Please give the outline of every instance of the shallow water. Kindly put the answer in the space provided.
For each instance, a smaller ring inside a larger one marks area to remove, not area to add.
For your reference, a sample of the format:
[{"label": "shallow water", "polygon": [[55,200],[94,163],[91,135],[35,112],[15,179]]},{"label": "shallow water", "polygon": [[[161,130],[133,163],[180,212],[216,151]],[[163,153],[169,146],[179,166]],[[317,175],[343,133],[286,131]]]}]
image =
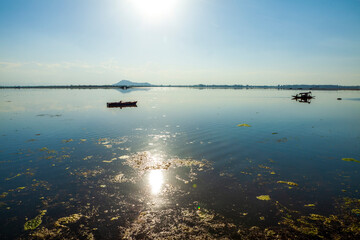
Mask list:
[{"label": "shallow water", "polygon": [[[197,236],[210,239],[223,237],[256,239],[284,237],[297,238],[343,237],[348,238],[360,236],[359,205],[360,162],[341,160],[345,158],[360,159],[360,91],[312,91],[316,97],[310,104],[297,102],[290,98],[297,92],[284,90],[206,89],[178,88],[154,88],[150,89],[131,89],[124,91],[112,89],[81,90],[55,89],[1,90],[0,101],[0,239],[29,238],[46,238],[102,239],[125,238],[146,239],[171,237],[181,239]],[[138,100],[137,108],[106,108],[106,102]],[[32,231],[23,229],[27,221],[40,218]]]}]

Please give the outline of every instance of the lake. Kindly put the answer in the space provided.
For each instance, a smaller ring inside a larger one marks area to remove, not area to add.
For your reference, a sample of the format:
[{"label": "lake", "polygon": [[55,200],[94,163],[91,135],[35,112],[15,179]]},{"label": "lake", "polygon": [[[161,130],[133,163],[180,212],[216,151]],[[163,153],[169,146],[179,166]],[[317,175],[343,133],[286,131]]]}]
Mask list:
[{"label": "lake", "polygon": [[[350,239],[360,237],[360,91],[313,91],[314,98],[309,104],[290,99],[298,91],[286,90],[165,88],[134,88],[129,90],[102,89],[0,89],[0,239],[153,239],[157,238],[188,239],[198,237],[202,239],[310,239],[332,238]],[[127,101],[138,101],[137,107],[107,108],[106,102]]]}]

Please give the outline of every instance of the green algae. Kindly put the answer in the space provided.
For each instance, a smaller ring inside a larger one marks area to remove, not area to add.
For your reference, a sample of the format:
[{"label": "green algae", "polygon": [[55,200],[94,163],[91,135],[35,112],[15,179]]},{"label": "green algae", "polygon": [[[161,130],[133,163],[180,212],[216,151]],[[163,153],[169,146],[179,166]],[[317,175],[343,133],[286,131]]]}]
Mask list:
[{"label": "green algae", "polygon": [[262,195],[255,197],[260,200],[267,201],[271,200],[270,196],[268,195]]},{"label": "green algae", "polygon": [[79,219],[83,217],[83,215],[81,214],[75,213],[77,214],[73,214],[67,217],[63,217],[58,219],[54,224],[56,227],[67,227],[64,225],[74,223],[78,221]]},{"label": "green algae", "polygon": [[4,180],[8,181],[20,176],[24,174],[25,173],[19,173],[13,176],[14,177],[7,178]]},{"label": "green algae", "polygon": [[84,160],[88,160],[92,158],[94,156],[91,155],[89,156],[87,156],[82,159]]},{"label": "green algae", "polygon": [[295,222],[294,220],[287,218],[285,218],[280,224],[288,225],[289,226],[293,229],[299,232],[307,235],[311,235],[318,236],[319,232],[319,229],[312,224],[307,222],[302,219],[299,219]]},{"label": "green algae", "polygon": [[360,163],[360,161],[353,158],[342,158],[343,161],[355,162]]},{"label": "green algae", "polygon": [[258,167],[265,169],[272,169],[270,167],[262,165],[258,165]]},{"label": "green algae", "polygon": [[305,204],[307,205],[303,205],[306,207],[315,207],[315,204]]},{"label": "green algae", "polygon": [[282,183],[292,186],[298,186],[298,184],[294,182],[286,181],[277,181],[277,183]]},{"label": "green algae", "polygon": [[360,209],[352,209],[351,212],[357,215],[360,215]]},{"label": "green algae", "polygon": [[244,123],[243,124],[239,124],[236,126],[241,127],[251,127],[251,125]]},{"label": "green algae", "polygon": [[34,174],[29,167],[27,170],[26,168],[26,172],[20,173],[17,174],[12,177],[4,179],[8,181],[23,175],[26,175],[33,176]]},{"label": "green algae", "polygon": [[29,230],[33,230],[37,228],[42,222],[42,216],[45,215],[46,211],[47,210],[44,210],[40,212],[40,214],[33,219],[27,221],[24,225],[24,229],[25,231]]}]

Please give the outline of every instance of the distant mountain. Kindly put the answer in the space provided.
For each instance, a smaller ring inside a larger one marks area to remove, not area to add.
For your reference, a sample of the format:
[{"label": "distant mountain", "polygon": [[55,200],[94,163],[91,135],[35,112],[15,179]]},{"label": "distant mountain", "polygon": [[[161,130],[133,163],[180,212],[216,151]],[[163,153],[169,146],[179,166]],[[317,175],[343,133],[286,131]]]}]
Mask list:
[{"label": "distant mountain", "polygon": [[152,86],[151,84],[146,82],[147,83],[138,83],[127,80],[121,80],[121,81],[115,84],[112,85],[115,86],[125,86],[129,87],[136,86],[148,87]]}]

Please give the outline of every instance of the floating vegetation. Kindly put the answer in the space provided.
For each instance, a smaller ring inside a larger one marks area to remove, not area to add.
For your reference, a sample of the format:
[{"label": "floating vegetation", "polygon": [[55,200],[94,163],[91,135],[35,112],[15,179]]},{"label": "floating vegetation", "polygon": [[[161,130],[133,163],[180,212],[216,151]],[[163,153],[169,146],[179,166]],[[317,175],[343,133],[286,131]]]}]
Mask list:
[{"label": "floating vegetation", "polygon": [[118,158],[113,158],[110,160],[104,160],[101,162],[107,163],[111,163],[116,160],[118,160]]},{"label": "floating vegetation", "polygon": [[180,181],[181,181],[185,184],[188,184],[190,182],[182,178],[178,175],[176,175],[175,178]]},{"label": "floating vegetation", "polygon": [[66,143],[74,141],[73,139],[69,139],[65,140],[62,140],[63,143]]},{"label": "floating vegetation", "polygon": [[244,123],[243,124],[239,124],[236,126],[241,127],[251,127],[251,125]]},{"label": "floating vegetation", "polygon": [[240,237],[237,233],[237,228],[235,224],[225,222],[222,217],[211,212],[198,210],[196,211],[185,209],[176,210],[170,209],[155,211],[142,211],[132,224],[126,228],[122,228],[122,239],[140,239],[140,236],[146,236],[147,239],[227,239],[235,237],[239,238]]},{"label": "floating vegetation", "polygon": [[353,158],[342,158],[343,161],[355,162],[360,163],[360,161]]},{"label": "floating vegetation", "polygon": [[84,160],[88,160],[92,158],[94,156],[89,155],[91,156],[86,156],[86,157],[82,159]]},{"label": "floating vegetation", "polygon": [[274,135],[279,134],[276,132],[271,133]]},{"label": "floating vegetation", "polygon": [[272,168],[262,165],[258,165],[258,167],[266,169],[270,169]]},{"label": "floating vegetation", "polygon": [[80,142],[84,142],[88,140],[86,139],[80,139]]},{"label": "floating vegetation", "polygon": [[8,192],[3,192],[0,196],[0,198],[5,198],[8,194]]},{"label": "floating vegetation", "polygon": [[199,161],[191,159],[172,159],[166,160],[161,157],[157,156],[153,156],[148,152],[144,152],[135,154],[129,156],[123,164],[132,167],[133,169],[137,169],[143,172],[143,171],[161,169],[166,170],[172,167],[192,167],[194,166],[199,168],[199,170],[203,170],[204,167],[210,167],[210,163],[205,160]]},{"label": "floating vegetation", "polygon": [[114,176],[112,180],[110,181],[117,183],[132,182],[134,183],[135,181],[134,179],[130,179],[126,178],[126,176],[124,174],[120,173],[118,175]]},{"label": "floating vegetation", "polygon": [[357,215],[360,215],[360,209],[352,209],[351,212]]},{"label": "floating vegetation", "polygon": [[214,220],[215,215],[210,213],[209,211],[203,209],[201,210],[197,210],[196,212],[197,214],[202,220],[207,222],[212,220],[213,218]]},{"label": "floating vegetation", "polygon": [[44,147],[38,150],[42,151],[46,151],[50,150],[46,147]]},{"label": "floating vegetation", "polygon": [[24,174],[25,173],[19,173],[13,176],[14,177],[7,178],[4,180],[8,181],[20,176]]},{"label": "floating vegetation", "polygon": [[83,218],[83,215],[79,214],[73,214],[67,217],[63,217],[58,219],[54,224],[56,227],[62,227],[66,228],[66,226],[64,225],[74,223],[78,221],[82,216]]},{"label": "floating vegetation", "polygon": [[270,196],[268,195],[262,195],[255,197],[260,200],[267,201],[271,200]]},{"label": "floating vegetation", "polygon": [[273,174],[277,174],[273,171],[271,171],[270,174],[275,175]]},{"label": "floating vegetation", "polygon": [[86,170],[82,172],[79,171],[75,171],[75,173],[73,173],[71,172],[72,175],[75,174],[75,175],[87,178],[90,177],[94,177],[102,173],[104,169],[92,170],[88,169],[90,170]]},{"label": "floating vegetation", "polygon": [[287,181],[277,181],[277,183],[282,183],[292,186],[298,186],[298,184],[293,182]]},{"label": "floating vegetation", "polygon": [[40,187],[45,189],[46,190],[50,190],[51,185],[46,181],[41,180],[41,181],[34,179],[33,180],[33,184],[30,186],[35,189]]},{"label": "floating vegetation", "polygon": [[315,204],[305,204],[307,205],[303,205],[306,207],[315,207]]},{"label": "floating vegetation", "polygon": [[284,138],[278,139],[277,142],[287,142],[288,140],[285,136]]},{"label": "floating vegetation", "polygon": [[114,161],[121,159],[126,159],[130,157],[127,155],[123,155],[123,156],[115,158],[113,158],[110,160],[104,160],[101,162],[108,163],[112,163]]},{"label": "floating vegetation", "polygon": [[[327,216],[313,213],[303,216],[301,216],[299,211],[292,211],[283,206],[279,211],[285,214],[282,221],[279,222],[280,225],[285,225],[290,227],[302,235],[311,235],[303,239],[315,237],[319,239],[358,239],[360,236],[360,222],[357,213],[360,208],[360,199],[344,198],[342,201],[337,203],[338,215],[334,214]],[[315,206],[315,204],[308,204],[307,206]],[[280,205],[277,201],[277,205],[280,206]]]},{"label": "floating vegetation", "polygon": [[[59,239],[59,236],[62,230],[61,228],[52,229],[50,230],[44,227],[42,227],[40,228],[34,232],[30,234],[31,236],[36,238],[37,239]],[[64,239],[66,238],[61,238]]]},{"label": "floating vegetation", "polygon": [[27,230],[33,230],[37,228],[42,222],[42,216],[45,215],[46,211],[47,210],[42,210],[39,215],[35,217],[35,218],[28,221],[24,224],[24,228],[25,232]]}]

